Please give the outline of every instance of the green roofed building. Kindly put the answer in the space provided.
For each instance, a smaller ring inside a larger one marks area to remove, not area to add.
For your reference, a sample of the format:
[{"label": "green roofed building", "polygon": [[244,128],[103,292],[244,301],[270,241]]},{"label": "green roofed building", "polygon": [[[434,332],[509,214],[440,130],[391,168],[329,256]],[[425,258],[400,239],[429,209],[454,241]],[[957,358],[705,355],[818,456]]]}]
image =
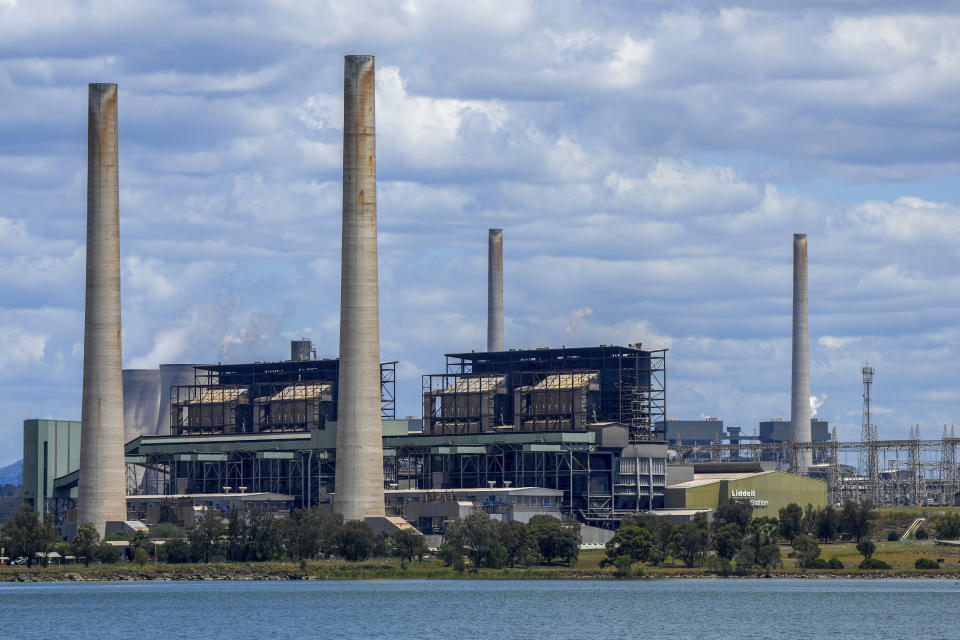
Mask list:
[{"label": "green roofed building", "polygon": [[39,513],[48,513],[52,506],[49,501],[58,495],[67,499],[76,498],[76,486],[60,488],[60,479],[75,473],[79,470],[80,442],[80,421],[29,419],[24,421],[23,480],[23,498]]},{"label": "green roofed building", "polygon": [[693,479],[666,487],[665,505],[666,509],[695,508],[714,509],[731,500],[748,500],[754,506],[754,515],[777,517],[779,510],[792,502],[804,507],[809,504],[817,508],[824,508],[827,503],[827,487],[825,482],[807,477],[780,471],[762,471],[741,473],[695,473]]}]

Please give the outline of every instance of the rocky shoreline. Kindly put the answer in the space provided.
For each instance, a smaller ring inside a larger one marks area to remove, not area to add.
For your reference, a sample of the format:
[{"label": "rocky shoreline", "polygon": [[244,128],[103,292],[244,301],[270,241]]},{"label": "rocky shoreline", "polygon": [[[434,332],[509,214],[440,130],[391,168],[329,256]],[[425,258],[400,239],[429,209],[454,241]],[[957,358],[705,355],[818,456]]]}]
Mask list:
[{"label": "rocky shoreline", "polygon": [[525,569],[482,570],[478,572],[459,572],[446,567],[412,565],[405,569],[390,564],[328,565],[317,563],[303,568],[293,563],[233,564],[229,562],[206,565],[149,565],[144,567],[132,565],[84,567],[0,567],[0,582],[32,583],[37,582],[113,582],[136,581],[253,581],[399,579],[517,579],[609,580],[638,579],[646,580],[707,578],[714,579],[924,579],[960,580],[960,571],[782,571],[746,576],[720,576],[711,572],[695,570],[667,571],[648,570],[641,575],[627,577],[605,570],[582,570],[564,567]]}]

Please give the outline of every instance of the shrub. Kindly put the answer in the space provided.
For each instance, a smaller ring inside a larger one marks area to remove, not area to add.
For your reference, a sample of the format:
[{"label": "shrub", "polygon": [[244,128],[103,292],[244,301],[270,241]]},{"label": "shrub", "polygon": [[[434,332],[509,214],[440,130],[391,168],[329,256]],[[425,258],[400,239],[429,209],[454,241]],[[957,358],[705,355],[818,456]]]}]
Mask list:
[{"label": "shrub", "polygon": [[455,546],[448,544],[442,544],[438,550],[438,555],[447,567],[453,566],[454,563],[459,555]]},{"label": "shrub", "polygon": [[620,577],[630,577],[632,574],[632,566],[634,561],[632,557],[628,555],[622,555],[615,558],[612,563],[616,569],[616,575]]},{"label": "shrub", "polygon": [[162,522],[150,527],[149,532],[150,536],[154,538],[173,538],[177,536],[177,528],[172,522]]},{"label": "shrub", "polygon": [[806,563],[805,567],[811,569],[825,569],[829,568],[827,561],[822,558],[817,557],[811,560]]},{"label": "shrub", "polygon": [[887,537],[887,541],[892,542],[896,542],[899,538],[899,534],[898,536],[897,532],[891,530],[890,532],[889,530]]},{"label": "shrub", "polygon": [[170,563],[190,563],[193,559],[192,552],[189,544],[178,537],[168,541],[163,545],[159,547],[159,553],[163,561]]},{"label": "shrub", "polygon": [[710,556],[707,561],[707,567],[709,571],[718,575],[725,577],[732,575],[734,571],[733,563],[727,558],[720,556]]},{"label": "shrub", "polygon": [[844,569],[844,565],[842,561],[841,561],[835,556],[830,558],[830,559],[827,563],[828,568],[836,570],[840,570]]},{"label": "shrub", "polygon": [[145,565],[149,559],[149,555],[147,551],[142,547],[137,547],[134,553],[133,558],[136,563],[141,566]]},{"label": "shrub", "polygon": [[463,573],[466,569],[466,565],[464,556],[459,555],[454,559],[453,566],[454,570],[459,573]]},{"label": "shrub", "polygon": [[916,560],[915,564],[915,568],[919,570],[935,570],[940,568],[938,563],[934,560],[925,557],[921,557]]},{"label": "shrub", "polygon": [[876,546],[874,542],[867,540],[859,542],[856,546],[857,551],[863,555],[865,560],[869,560],[876,550]]},{"label": "shrub", "polygon": [[918,528],[914,535],[917,540],[923,540],[928,539],[929,535],[926,529],[922,528]]},{"label": "shrub", "polygon": [[868,558],[859,564],[859,569],[864,570],[886,570],[891,569],[891,566],[887,563],[881,560],[874,558]]}]

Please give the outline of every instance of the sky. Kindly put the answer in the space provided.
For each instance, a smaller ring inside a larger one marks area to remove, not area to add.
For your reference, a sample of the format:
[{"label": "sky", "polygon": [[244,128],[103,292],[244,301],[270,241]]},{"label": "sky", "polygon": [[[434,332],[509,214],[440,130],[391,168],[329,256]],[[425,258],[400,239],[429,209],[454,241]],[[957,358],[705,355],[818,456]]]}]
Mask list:
[{"label": "sky", "polygon": [[86,166],[87,83],[118,82],[124,367],[149,369],[161,363],[272,360],[289,358],[289,339],[312,338],[320,356],[335,357],[338,346],[343,55],[376,55],[381,354],[398,364],[398,415],[420,415],[420,375],[443,371],[445,353],[485,348],[487,228],[504,228],[506,345],[511,348],[635,343],[668,349],[668,416],[687,419],[713,415],[752,434],[760,420],[789,416],[792,233],[808,233],[812,404],[845,440],[859,437],[862,406],[861,366],[875,367],[873,415],[881,437],[906,437],[910,424],[930,438],[957,421],[960,342],[960,212],[956,150],[960,145],[960,15],[932,2],[563,2],[412,0],[401,2],[128,2],[0,0],[0,465],[20,458],[24,418],[79,419],[81,398]]}]

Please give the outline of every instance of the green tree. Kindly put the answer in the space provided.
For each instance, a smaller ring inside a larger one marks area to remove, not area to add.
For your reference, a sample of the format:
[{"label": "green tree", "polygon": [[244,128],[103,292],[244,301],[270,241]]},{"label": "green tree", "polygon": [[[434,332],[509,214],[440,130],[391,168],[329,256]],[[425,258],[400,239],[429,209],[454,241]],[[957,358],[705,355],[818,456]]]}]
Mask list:
[{"label": "green tree", "polygon": [[200,562],[209,562],[211,556],[218,551],[225,528],[218,515],[214,509],[206,509],[195,521],[193,527],[189,533],[188,538],[191,549],[191,554],[194,560]]},{"label": "green tree", "polygon": [[768,544],[761,547],[760,548],[757,553],[757,564],[766,569],[774,569],[781,566],[781,556],[779,547],[775,544]]},{"label": "green tree", "polygon": [[282,544],[280,520],[275,517],[272,513],[260,510],[250,510],[247,515],[245,555],[245,560],[259,562],[277,559],[282,553],[283,549]]},{"label": "green tree", "polygon": [[802,509],[797,503],[791,503],[779,510],[779,533],[786,540],[791,541],[803,532],[803,524],[804,514]]},{"label": "green tree", "polygon": [[811,536],[816,536],[817,521],[819,512],[819,510],[813,507],[813,505],[808,503],[805,509],[803,518],[801,524],[801,532]]},{"label": "green tree", "polygon": [[99,562],[103,564],[112,564],[118,562],[120,554],[119,554],[118,548],[106,541],[100,541],[96,546],[94,553],[94,558]]},{"label": "green tree", "polygon": [[295,559],[309,559],[314,558],[322,551],[330,550],[335,532],[342,523],[342,517],[337,514],[333,514],[317,507],[306,509],[298,509],[294,511],[284,529],[285,546]]},{"label": "green tree", "polygon": [[732,560],[739,549],[741,548],[743,540],[743,534],[736,523],[729,523],[716,531],[713,536],[713,546],[716,552],[717,556],[728,560]]},{"label": "green tree", "polygon": [[149,532],[150,538],[162,539],[173,538],[177,537],[177,526],[170,522],[161,522],[150,527]]},{"label": "green tree", "polygon": [[565,524],[549,515],[542,514],[531,517],[527,528],[541,555],[549,566],[554,558],[562,558],[569,564],[579,556],[579,532],[575,533],[569,525]]},{"label": "green tree", "polygon": [[792,542],[792,546],[797,560],[797,565],[802,568],[809,567],[811,562],[818,558],[820,553],[820,548],[814,538],[804,534],[800,534],[795,536]]},{"label": "green tree", "polygon": [[364,521],[358,520],[345,521],[338,527],[333,537],[334,543],[337,553],[348,561],[355,562],[367,559],[371,554],[377,542],[375,534],[371,526]]},{"label": "green tree", "polygon": [[190,544],[183,540],[178,538],[174,538],[166,541],[163,545],[158,548],[159,555],[162,561],[174,564],[188,563],[194,560]]},{"label": "green tree", "polygon": [[511,567],[517,566],[528,567],[538,562],[540,555],[538,547],[526,524],[518,521],[499,522],[499,531],[500,539],[507,551],[507,564]]},{"label": "green tree", "polygon": [[500,539],[496,521],[491,520],[485,512],[476,511],[471,514],[452,523],[449,527],[444,538],[444,542],[450,544],[462,555],[466,555],[472,563],[472,570],[475,571],[481,567],[500,568],[507,560],[507,550]]},{"label": "green tree", "polygon": [[717,530],[728,524],[736,524],[743,535],[753,518],[753,508],[748,500],[731,499],[725,503],[719,505],[714,515],[713,524],[714,530]]},{"label": "green tree", "polygon": [[89,566],[90,561],[95,559],[96,550],[100,542],[100,534],[92,523],[84,523],[79,526],[76,534],[71,543],[71,552],[78,560],[82,559],[85,565]]},{"label": "green tree", "polygon": [[224,554],[229,561],[242,561],[246,559],[247,528],[244,516],[233,506],[227,513],[226,518],[226,524],[224,530],[224,539],[223,548]]},{"label": "green tree", "polygon": [[624,556],[629,557],[633,562],[647,560],[654,547],[653,539],[648,530],[644,528],[633,526],[621,526],[613,537],[606,544],[606,558],[601,562],[601,566],[607,566],[615,563],[616,559]]},{"label": "green tree", "polygon": [[756,564],[766,566],[762,561],[760,555],[760,550],[765,547],[775,546],[776,539],[779,528],[779,524],[775,519],[765,516],[763,517],[755,518],[748,527],[745,539],[745,545],[753,549]]},{"label": "green tree", "polygon": [[30,506],[24,503],[9,521],[0,528],[0,544],[6,548],[10,557],[26,557],[28,566],[32,566],[37,554],[44,554],[48,552],[57,538],[56,532],[48,519],[40,520],[37,515]]},{"label": "green tree", "polygon": [[137,547],[134,552],[133,559],[138,565],[142,566],[146,564],[149,559],[149,554],[144,547]]},{"label": "green tree", "polygon": [[737,551],[734,557],[735,572],[739,575],[747,575],[754,572],[756,565],[756,552],[751,546],[744,546]]},{"label": "green tree", "polygon": [[868,502],[858,504],[851,501],[847,501],[843,504],[839,519],[839,525],[840,529],[854,537],[858,543],[865,537],[869,537],[872,521],[875,516],[872,505]]},{"label": "green tree", "polygon": [[438,556],[443,561],[445,566],[449,567],[453,565],[455,561],[458,557],[462,557],[456,548],[452,544],[444,543],[438,548]]},{"label": "green tree", "polygon": [[875,543],[869,540],[860,541],[856,546],[857,551],[862,554],[865,560],[869,560],[876,551],[876,547]]},{"label": "green tree", "polygon": [[838,515],[836,511],[832,506],[829,505],[818,511],[816,516],[815,535],[825,543],[833,539],[836,535],[838,526]]},{"label": "green tree", "polygon": [[960,539],[960,514],[956,513],[942,515],[936,522],[935,527],[937,538],[943,540],[953,540]]},{"label": "green tree", "polygon": [[680,558],[688,568],[701,564],[710,546],[710,534],[704,518],[696,518],[678,526],[674,529],[672,541],[672,549],[674,556]]},{"label": "green tree", "polygon": [[427,549],[423,535],[411,527],[408,529],[403,529],[393,533],[392,537],[398,554],[401,559],[401,563],[407,562],[411,562],[415,556],[421,558]]}]

